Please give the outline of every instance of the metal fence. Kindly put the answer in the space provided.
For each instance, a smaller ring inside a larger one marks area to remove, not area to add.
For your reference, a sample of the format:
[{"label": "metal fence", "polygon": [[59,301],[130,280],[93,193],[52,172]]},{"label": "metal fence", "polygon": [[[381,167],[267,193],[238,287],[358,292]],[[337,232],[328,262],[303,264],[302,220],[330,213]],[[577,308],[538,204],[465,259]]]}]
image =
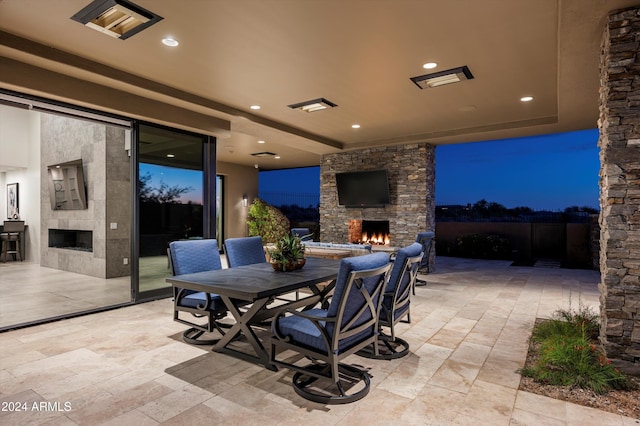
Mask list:
[{"label": "metal fence", "polygon": [[593,215],[597,215],[597,211],[593,209],[568,208],[564,210],[535,210],[525,207],[521,207],[512,209],[502,208],[490,208],[481,209],[475,208],[470,205],[465,206],[461,205],[436,205],[436,222],[505,222],[528,223],[586,223],[590,222]]}]

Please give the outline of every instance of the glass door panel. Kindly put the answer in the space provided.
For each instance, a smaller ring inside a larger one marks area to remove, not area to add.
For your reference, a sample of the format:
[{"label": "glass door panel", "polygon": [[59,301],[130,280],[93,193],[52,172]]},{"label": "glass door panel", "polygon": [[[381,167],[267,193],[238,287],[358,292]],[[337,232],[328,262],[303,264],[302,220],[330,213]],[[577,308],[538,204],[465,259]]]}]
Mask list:
[{"label": "glass door panel", "polygon": [[171,273],[167,251],[170,241],[189,239],[200,239],[206,237],[203,227],[204,219],[204,175],[203,156],[206,137],[182,132],[176,130],[140,124],[138,135],[138,184],[139,188],[138,229],[138,299],[169,293],[170,289],[165,280]]}]

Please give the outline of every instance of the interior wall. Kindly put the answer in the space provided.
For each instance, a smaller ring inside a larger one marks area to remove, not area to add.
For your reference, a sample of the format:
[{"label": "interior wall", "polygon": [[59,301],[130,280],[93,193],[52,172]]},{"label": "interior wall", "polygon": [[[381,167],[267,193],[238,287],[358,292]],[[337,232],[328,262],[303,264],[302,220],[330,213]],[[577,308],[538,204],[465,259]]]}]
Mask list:
[{"label": "interior wall", "polygon": [[224,238],[231,238],[248,236],[248,228],[246,224],[247,216],[249,207],[244,207],[243,202],[243,195],[247,194],[248,200],[248,206],[258,195],[258,169],[251,167],[222,162],[217,162],[216,174],[224,176],[224,200],[223,204]]},{"label": "interior wall", "polygon": [[40,112],[6,106],[0,106],[0,169],[6,169],[0,173],[0,220],[7,220],[6,185],[12,183],[19,183],[19,205],[20,219],[25,221],[27,229],[24,235],[25,241],[25,261],[40,262],[39,250],[40,244],[40,179],[39,175],[40,165]]},{"label": "interior wall", "polygon": [[[66,117],[43,113],[41,123],[41,147],[42,161],[40,187],[42,188],[41,207],[42,222],[41,237],[41,265],[57,269],[84,274],[106,279],[106,125]],[[87,195],[87,208],[80,210],[52,210],[50,200],[47,166],[82,159]],[[48,247],[48,229],[92,231],[93,235],[93,252],[88,252]]]}]

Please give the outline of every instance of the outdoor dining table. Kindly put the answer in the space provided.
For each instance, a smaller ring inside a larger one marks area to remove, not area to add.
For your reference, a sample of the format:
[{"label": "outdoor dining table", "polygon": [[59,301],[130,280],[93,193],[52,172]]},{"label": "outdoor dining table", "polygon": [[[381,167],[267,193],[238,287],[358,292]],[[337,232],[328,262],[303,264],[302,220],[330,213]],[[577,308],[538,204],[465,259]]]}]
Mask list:
[{"label": "outdoor dining table", "polygon": [[[235,321],[221,339],[214,345],[213,350],[263,365],[273,371],[278,369],[270,363],[269,354],[264,345],[254,330],[255,327],[262,327],[273,318],[276,312],[285,308],[310,308],[320,302],[324,301],[334,287],[341,260],[318,258],[307,258],[305,266],[295,271],[283,272],[274,270],[270,263],[261,263],[237,267],[168,277],[166,281],[176,287],[201,292],[214,293],[220,296]],[[231,347],[230,343],[240,335],[244,336],[254,350],[253,354]],[[277,297],[303,289],[310,290],[309,296],[283,301],[278,297],[279,303],[272,303]]]}]

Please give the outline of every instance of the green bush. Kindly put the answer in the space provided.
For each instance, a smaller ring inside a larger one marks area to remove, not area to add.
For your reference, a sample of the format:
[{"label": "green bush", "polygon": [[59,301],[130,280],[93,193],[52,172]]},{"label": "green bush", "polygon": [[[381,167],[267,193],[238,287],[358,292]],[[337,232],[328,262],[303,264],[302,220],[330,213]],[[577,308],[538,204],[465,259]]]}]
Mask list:
[{"label": "green bush", "polygon": [[451,248],[451,255],[460,257],[486,259],[510,259],[512,255],[510,241],[502,236],[491,234],[469,234],[460,236],[456,240],[455,247]]},{"label": "green bush", "polygon": [[264,243],[274,243],[290,233],[290,223],[286,216],[283,215],[281,211],[260,199],[256,198],[252,203],[248,212],[247,222],[249,230],[249,236],[261,236]]},{"label": "green bush", "polygon": [[597,345],[598,325],[597,316],[589,309],[581,305],[577,311],[570,310],[558,310],[552,318],[538,324],[534,327],[531,339],[530,350],[537,350],[538,356],[534,365],[523,368],[520,372],[523,376],[530,377],[538,382],[547,384],[577,387],[591,390],[596,393],[603,394],[613,389],[630,389],[633,385],[625,376],[612,366],[601,348]]}]

